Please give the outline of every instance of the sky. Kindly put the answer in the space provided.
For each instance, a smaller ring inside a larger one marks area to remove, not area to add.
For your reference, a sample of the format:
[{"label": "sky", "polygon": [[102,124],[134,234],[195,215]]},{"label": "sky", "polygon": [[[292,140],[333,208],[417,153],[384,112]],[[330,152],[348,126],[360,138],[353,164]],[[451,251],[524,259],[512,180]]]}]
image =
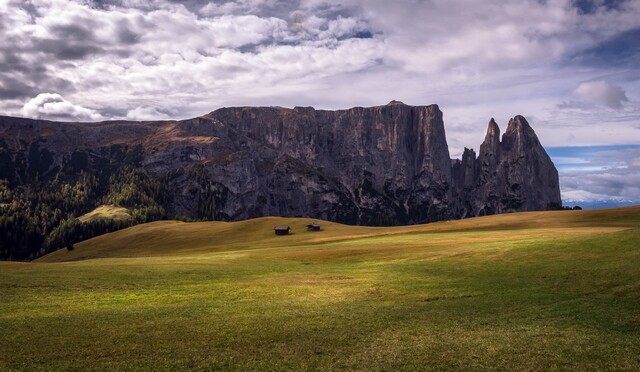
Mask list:
[{"label": "sky", "polygon": [[640,202],[640,0],[253,0],[183,1],[161,0],[0,0],[0,114],[65,121],[184,119],[199,116],[224,106],[313,106],[321,110],[380,105],[396,99],[412,105],[438,104],[443,112],[451,156],[458,157],[465,147],[478,149],[492,116],[504,130],[510,117],[520,114],[527,118],[559,168],[564,200],[626,200]]}]

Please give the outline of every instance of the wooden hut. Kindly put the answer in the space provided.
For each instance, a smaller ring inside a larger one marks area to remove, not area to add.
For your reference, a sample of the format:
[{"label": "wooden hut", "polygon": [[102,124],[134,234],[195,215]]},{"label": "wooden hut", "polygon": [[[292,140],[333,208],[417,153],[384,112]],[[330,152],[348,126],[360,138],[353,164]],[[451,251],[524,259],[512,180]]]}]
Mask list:
[{"label": "wooden hut", "polygon": [[288,226],[276,226],[274,229],[276,235],[288,235],[290,230],[290,227]]},{"label": "wooden hut", "polygon": [[316,223],[312,223],[312,224],[307,225],[308,231],[320,231],[320,225]]}]

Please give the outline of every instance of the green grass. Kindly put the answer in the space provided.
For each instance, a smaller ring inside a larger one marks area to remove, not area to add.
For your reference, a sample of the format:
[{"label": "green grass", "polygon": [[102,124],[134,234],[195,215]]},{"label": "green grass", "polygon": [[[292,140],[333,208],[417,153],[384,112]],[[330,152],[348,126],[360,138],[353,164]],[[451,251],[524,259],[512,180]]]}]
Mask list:
[{"label": "green grass", "polygon": [[112,205],[103,205],[90,212],[78,218],[81,222],[89,222],[101,219],[120,220],[127,220],[131,218],[131,215],[128,209]]},{"label": "green grass", "polygon": [[[78,244],[73,251],[60,250],[33,263],[0,263],[0,370],[32,370],[89,369],[93,370],[184,369],[282,370],[344,369],[351,370],[497,369],[506,370],[639,370],[640,362],[640,207],[601,211],[568,211],[513,214],[417,226],[390,228],[351,227],[323,222],[323,232],[306,232],[304,226],[311,220],[270,218],[232,223],[182,223],[169,221],[137,226]],[[295,232],[292,236],[274,237],[272,226],[289,223]]]}]

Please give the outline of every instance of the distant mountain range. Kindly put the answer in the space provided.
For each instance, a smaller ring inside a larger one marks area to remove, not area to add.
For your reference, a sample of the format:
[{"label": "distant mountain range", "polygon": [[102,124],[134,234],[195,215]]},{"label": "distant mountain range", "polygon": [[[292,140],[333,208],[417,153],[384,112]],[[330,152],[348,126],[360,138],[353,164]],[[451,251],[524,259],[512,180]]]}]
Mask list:
[{"label": "distant mountain range", "polygon": [[614,208],[640,205],[640,201],[607,199],[609,200],[564,200],[563,203],[564,206],[579,206],[583,209],[599,209]]}]

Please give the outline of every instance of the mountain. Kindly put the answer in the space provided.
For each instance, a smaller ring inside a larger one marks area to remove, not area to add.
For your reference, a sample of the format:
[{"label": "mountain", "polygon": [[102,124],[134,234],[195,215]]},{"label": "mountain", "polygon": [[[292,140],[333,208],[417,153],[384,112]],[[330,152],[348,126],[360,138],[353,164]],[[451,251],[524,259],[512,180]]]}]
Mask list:
[{"label": "mountain", "polygon": [[558,173],[552,161],[540,143],[534,131],[524,117],[516,116],[510,120],[506,130],[500,141],[500,129],[493,118],[489,123],[488,130],[477,157],[473,150],[465,148],[462,159],[453,162],[453,174],[455,189],[461,208],[458,213],[461,217],[478,216],[517,211],[527,211],[547,209],[561,206]]},{"label": "mountain", "polygon": [[[119,205],[135,202],[137,209],[149,202],[166,217],[185,216],[189,218],[231,221],[263,216],[310,217],[350,224],[371,225],[400,225],[518,211],[543,210],[561,204],[557,171],[528,122],[521,115],[512,118],[501,140],[498,125],[492,119],[478,156],[467,148],[461,160],[450,160],[442,113],[437,105],[411,106],[393,100],[388,105],[333,111],[317,110],[313,108],[247,107],[223,108],[194,119],[179,121],[140,122],[65,123],[0,116],[0,180],[6,179],[6,190],[21,190],[23,196],[37,188],[62,189],[62,184],[73,185],[85,194],[86,203],[75,207],[74,215],[87,213],[101,203]],[[79,176],[90,180],[78,185]]]}]

